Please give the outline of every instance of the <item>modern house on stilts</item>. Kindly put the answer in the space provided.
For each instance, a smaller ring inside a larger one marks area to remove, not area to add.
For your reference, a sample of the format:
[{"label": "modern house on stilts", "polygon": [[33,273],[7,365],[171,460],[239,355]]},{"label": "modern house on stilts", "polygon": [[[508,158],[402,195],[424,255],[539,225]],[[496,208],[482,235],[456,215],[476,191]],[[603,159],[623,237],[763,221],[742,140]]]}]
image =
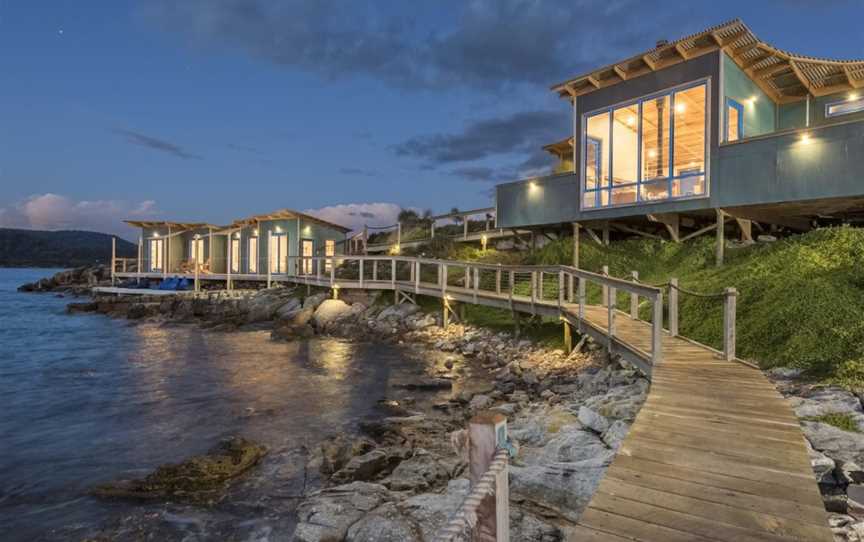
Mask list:
[{"label": "modern house on stilts", "polygon": [[[781,227],[803,232],[817,225],[864,220],[864,62],[814,58],[780,50],[759,39],[741,20],[735,20],[671,42],[660,41],[655,48],[555,85],[552,89],[573,104],[573,136],[544,148],[560,160],[554,174],[496,186],[496,227],[558,230],[583,229],[599,243],[619,234],[658,237],[681,241],[714,231],[719,241],[732,234],[748,239],[762,229]],[[717,242],[718,261],[722,262],[724,243]]]}]

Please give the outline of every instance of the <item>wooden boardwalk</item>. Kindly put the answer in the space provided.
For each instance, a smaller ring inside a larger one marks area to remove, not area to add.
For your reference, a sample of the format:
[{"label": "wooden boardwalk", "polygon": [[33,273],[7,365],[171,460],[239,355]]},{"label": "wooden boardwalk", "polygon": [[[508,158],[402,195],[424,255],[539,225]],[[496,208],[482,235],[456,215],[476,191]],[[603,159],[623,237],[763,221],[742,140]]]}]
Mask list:
[{"label": "wooden boardwalk", "polygon": [[[651,387],[646,402],[582,517],[574,540],[643,541],[832,541],[826,514],[810,464],[804,438],[790,406],[760,371],[736,362],[722,361],[711,349],[668,335],[663,337],[664,361],[652,369]],[[622,339],[644,349],[650,342],[649,325],[625,317],[618,319],[616,332]],[[585,320],[600,328],[606,326],[606,308],[590,306],[585,311]]]},{"label": "wooden boardwalk", "polygon": [[[826,515],[811,466],[803,434],[790,406],[758,369],[752,368],[734,358],[734,302],[731,311],[731,323],[724,324],[724,353],[688,340],[662,328],[663,289],[565,266],[507,266],[401,257],[340,256],[341,260],[360,260],[359,275],[351,278],[336,277],[334,260],[328,275],[319,264],[310,275],[272,277],[272,281],[345,289],[395,290],[395,300],[417,294],[441,298],[445,315],[452,311],[450,303],[470,303],[559,318],[609,346],[610,350],[643,370],[652,379],[649,394],[629,433],[575,529],[572,540],[665,542],[688,541],[833,541]],[[585,286],[588,282],[605,287],[614,300],[614,291],[630,293],[632,315],[638,315],[638,299],[647,299],[652,308],[652,322],[646,322],[619,311],[586,303]],[[514,287],[516,276],[530,276],[530,296]],[[263,280],[262,275],[218,275],[210,278],[232,280]],[[543,275],[557,275],[555,292],[543,293]],[[669,297],[669,319],[677,330],[677,297]],[[423,266],[438,267],[436,282],[421,279]],[[448,267],[465,270],[455,285],[448,277]],[[375,266],[390,261],[389,274],[377,274]],[[119,277],[134,278],[154,274],[116,273]],[[481,288],[482,273],[495,276]],[[403,265],[402,277],[395,272],[397,261]]]}]

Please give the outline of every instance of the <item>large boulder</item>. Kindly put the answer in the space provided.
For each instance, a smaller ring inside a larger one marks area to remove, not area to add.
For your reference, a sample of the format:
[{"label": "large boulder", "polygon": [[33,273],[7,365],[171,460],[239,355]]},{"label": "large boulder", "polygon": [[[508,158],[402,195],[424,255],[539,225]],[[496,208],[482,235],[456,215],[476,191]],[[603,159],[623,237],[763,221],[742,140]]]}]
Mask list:
[{"label": "large boulder", "polygon": [[355,482],[321,490],[314,493],[299,505],[297,511],[298,521],[293,540],[297,542],[327,542],[344,540],[350,527],[367,514],[391,499],[389,492],[384,486],[363,482]]},{"label": "large boulder", "polygon": [[600,434],[604,433],[609,429],[610,423],[608,419],[591,408],[584,406],[580,406],[578,413],[578,418],[580,423],[584,426]]},{"label": "large boulder", "polygon": [[514,465],[510,467],[510,485],[511,497],[525,500],[542,508],[554,510],[561,516],[576,522],[590,500],[611,461],[611,453],[602,456],[581,461],[551,463],[521,466]]},{"label": "large boulder", "polygon": [[314,310],[329,297],[327,293],[319,293],[306,297],[303,302],[303,309],[310,309]]},{"label": "large boulder", "polygon": [[846,431],[823,422],[803,421],[801,425],[805,436],[809,441],[813,448],[823,453],[835,461],[852,462],[864,466],[864,434]]},{"label": "large boulder", "polygon": [[449,479],[450,475],[449,470],[439,457],[425,450],[416,450],[412,457],[401,462],[382,483],[392,490],[399,491],[404,491],[408,490],[417,491],[425,490],[435,486],[440,483]]},{"label": "large boulder", "polygon": [[361,455],[352,457],[345,466],[335,473],[332,478],[336,482],[342,483],[353,481],[368,481],[379,477],[389,472],[397,461],[385,451],[381,449],[375,449]]},{"label": "large boulder", "polygon": [[291,320],[302,308],[302,304],[300,300],[296,298],[291,298],[280,306],[276,311],[274,316],[276,320]]},{"label": "large boulder", "polygon": [[91,492],[96,496],[106,498],[122,498],[140,500],[164,500],[203,503],[218,501],[223,495],[229,481],[245,472],[257,464],[267,451],[267,447],[242,438],[235,437],[221,442],[205,454],[193,457],[181,463],[164,465],[142,479],[123,480],[98,486]]},{"label": "large boulder", "polygon": [[335,322],[351,314],[351,308],[348,304],[341,300],[333,299],[326,299],[315,310],[312,320],[316,328],[320,330],[325,330]]},{"label": "large boulder", "polygon": [[828,388],[818,390],[805,397],[791,397],[790,401],[798,418],[818,417],[830,414],[862,414],[862,409],[860,401],[853,393],[837,388]]},{"label": "large boulder", "polygon": [[350,527],[345,542],[419,542],[423,541],[421,528],[412,520],[404,515],[394,503],[390,502],[384,504],[365,516]]},{"label": "large boulder", "polygon": [[470,488],[470,483],[467,479],[461,478],[450,481],[444,493],[426,493],[414,496],[405,500],[400,503],[400,508],[404,514],[415,522],[421,528],[424,541],[434,540],[435,535],[440,528],[447,523],[466,497]]}]

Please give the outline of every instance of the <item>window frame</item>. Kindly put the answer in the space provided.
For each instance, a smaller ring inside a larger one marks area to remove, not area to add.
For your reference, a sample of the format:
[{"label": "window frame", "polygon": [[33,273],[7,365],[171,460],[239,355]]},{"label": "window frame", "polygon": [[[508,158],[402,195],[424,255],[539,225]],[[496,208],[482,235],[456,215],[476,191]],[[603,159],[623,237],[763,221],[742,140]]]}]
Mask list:
[{"label": "window frame", "polygon": [[[711,84],[712,78],[708,76],[642,96],[585,112],[580,115],[580,142],[579,205],[580,212],[587,212],[640,206],[677,201],[710,198],[710,170],[712,117],[711,112]],[[600,186],[599,182],[595,189],[586,189],[586,161],[588,145],[587,124],[589,117],[606,113],[610,115],[609,138],[610,143],[609,162],[612,163],[614,150],[612,143],[614,119],[614,110],[637,104],[637,182],[614,185],[611,174],[608,186]],[[670,96],[670,131],[668,164],[669,175],[663,178],[653,179],[647,183],[666,182],[668,198],[652,200],[642,199],[642,186],[647,182],[643,180],[642,161],[642,103],[663,96]],[[699,173],[691,173],[674,176],[674,146],[675,128],[674,115],[676,94],[703,85],[705,89],[704,170]],[[672,196],[673,182],[696,177],[704,177],[704,191],[700,194],[694,195]],[[626,188],[635,186],[636,194],[636,202],[612,204],[612,188]],[[585,207],[586,194],[594,193],[594,207]],[[602,205],[602,194],[604,190],[608,193],[608,205]]]},{"label": "window frame", "polygon": [[[745,138],[744,131],[744,106],[740,102],[733,98],[726,96],[724,103],[723,142],[725,143],[733,143],[741,140]],[[737,125],[738,137],[733,141],[729,141],[729,123],[728,114],[730,108],[736,109],[738,114]]]},{"label": "window frame", "polygon": [[[864,113],[864,96],[860,96],[851,100],[847,98],[842,100],[833,101],[825,104],[824,115],[826,119],[840,117],[860,113]],[[857,102],[857,109],[852,111],[837,113],[830,113],[831,107],[847,104]]]}]

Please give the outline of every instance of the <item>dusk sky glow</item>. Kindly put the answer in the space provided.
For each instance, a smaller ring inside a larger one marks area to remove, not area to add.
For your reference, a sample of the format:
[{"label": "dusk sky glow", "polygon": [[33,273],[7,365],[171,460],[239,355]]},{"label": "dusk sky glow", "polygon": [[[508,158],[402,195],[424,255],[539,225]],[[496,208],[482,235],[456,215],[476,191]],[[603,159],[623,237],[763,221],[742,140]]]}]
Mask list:
[{"label": "dusk sky glow", "polygon": [[83,228],[129,234],[118,221],[124,218],[157,218],[218,223],[286,207],[306,211],[341,205],[323,214],[346,225],[391,223],[400,206],[444,212],[455,206],[465,209],[490,205],[493,184],[543,172],[552,162],[539,147],[569,135],[570,108],[548,87],[567,78],[652,47],[658,38],[674,39],[739,16],[762,39],[782,49],[808,55],[845,59],[864,58],[864,1],[786,0],[703,2],[454,0],[437,2],[249,1],[238,0],[45,2],[0,0],[0,201],[0,227]]}]

